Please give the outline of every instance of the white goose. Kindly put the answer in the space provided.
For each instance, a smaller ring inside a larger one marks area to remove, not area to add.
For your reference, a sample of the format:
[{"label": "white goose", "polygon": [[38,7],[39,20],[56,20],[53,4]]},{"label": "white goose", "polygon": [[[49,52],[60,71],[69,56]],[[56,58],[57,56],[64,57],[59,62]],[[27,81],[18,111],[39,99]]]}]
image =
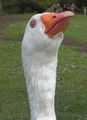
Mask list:
[{"label": "white goose", "polygon": [[56,120],[55,110],[54,105],[55,89],[56,83],[56,74],[57,62],[58,62],[57,58],[58,50],[62,41],[64,37],[63,32],[67,27],[69,22],[69,18],[74,15],[72,12],[68,11],[67,12],[57,13],[50,13],[50,12],[39,14],[34,15],[30,20],[27,25],[26,28],[22,44],[22,56],[24,71],[26,79],[27,90],[30,103],[31,116],[31,120]]}]

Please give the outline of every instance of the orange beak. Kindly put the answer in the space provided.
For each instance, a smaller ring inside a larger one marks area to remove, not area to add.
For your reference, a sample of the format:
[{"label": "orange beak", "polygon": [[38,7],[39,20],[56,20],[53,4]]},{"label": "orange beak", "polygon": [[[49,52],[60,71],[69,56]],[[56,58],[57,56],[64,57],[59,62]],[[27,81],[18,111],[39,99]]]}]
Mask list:
[{"label": "orange beak", "polygon": [[45,33],[50,37],[51,37],[57,34],[58,33],[63,31],[68,27],[70,19],[69,18],[75,15],[73,14],[75,13],[68,11],[64,12],[58,13],[51,12],[53,13],[50,12],[46,12],[48,13],[42,15],[41,18],[42,21],[45,26]]}]

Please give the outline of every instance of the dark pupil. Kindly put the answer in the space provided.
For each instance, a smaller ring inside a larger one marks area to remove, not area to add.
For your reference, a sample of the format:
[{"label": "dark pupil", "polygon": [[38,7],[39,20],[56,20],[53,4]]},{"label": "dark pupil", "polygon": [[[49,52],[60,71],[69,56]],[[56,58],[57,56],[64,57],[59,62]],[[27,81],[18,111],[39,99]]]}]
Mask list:
[{"label": "dark pupil", "polygon": [[32,20],[30,23],[30,27],[33,28],[36,26],[36,20]]}]

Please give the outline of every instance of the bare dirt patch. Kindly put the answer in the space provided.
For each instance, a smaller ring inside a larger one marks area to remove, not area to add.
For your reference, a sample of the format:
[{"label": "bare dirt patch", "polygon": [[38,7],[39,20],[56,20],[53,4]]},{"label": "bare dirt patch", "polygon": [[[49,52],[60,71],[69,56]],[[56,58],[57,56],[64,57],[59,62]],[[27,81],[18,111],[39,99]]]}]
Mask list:
[{"label": "bare dirt patch", "polygon": [[83,43],[73,40],[65,38],[62,44],[65,45],[72,47],[78,48],[76,49],[79,50],[81,52],[87,52],[87,43]]},{"label": "bare dirt patch", "polygon": [[22,15],[17,15],[19,16],[13,15],[4,15],[0,16],[0,32],[9,24],[10,24],[16,21],[23,21],[24,19]]},{"label": "bare dirt patch", "polygon": [[[4,32],[5,28],[9,25],[14,24],[14,22],[23,22],[25,19],[23,15],[0,15],[0,39],[4,39],[5,41],[4,37],[5,39],[5,35]],[[9,39],[8,37],[7,40]]]}]

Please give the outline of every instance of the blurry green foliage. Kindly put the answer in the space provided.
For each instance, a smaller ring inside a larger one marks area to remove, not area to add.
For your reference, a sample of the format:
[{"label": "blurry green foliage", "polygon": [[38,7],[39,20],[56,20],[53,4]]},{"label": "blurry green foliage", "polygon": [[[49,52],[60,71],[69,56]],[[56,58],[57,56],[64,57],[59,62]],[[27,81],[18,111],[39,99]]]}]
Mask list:
[{"label": "blurry green foliage", "polygon": [[87,0],[75,0],[75,4],[79,7],[85,7],[86,6],[87,8]]},{"label": "blurry green foliage", "polygon": [[39,5],[44,7],[48,7],[58,2],[58,0],[45,0],[47,1],[41,0],[31,0],[33,1],[29,0],[19,0],[21,1],[17,0],[1,0],[3,10],[6,12],[12,13],[16,13],[25,12],[31,10],[30,5],[31,7],[33,3],[35,7],[36,4],[36,7],[38,3]]},{"label": "blurry green foliage", "polygon": [[59,0],[45,0],[47,1],[41,0],[36,0],[38,3],[44,6],[47,6],[48,7],[54,4],[58,3]]},{"label": "blurry green foliage", "polygon": [[62,6],[65,5],[69,5],[73,3],[75,1],[73,0],[59,0],[59,2]]},{"label": "blurry green foliage", "polygon": [[30,8],[34,9],[34,7],[37,8],[39,8],[39,5],[41,9],[42,5],[44,7],[49,7],[53,5],[53,4],[57,4],[59,2],[62,7],[65,6],[63,5],[69,6],[73,3],[74,3],[79,7],[87,6],[87,0],[44,0],[46,1],[42,0],[1,0],[0,3],[1,8],[2,6],[3,11],[11,13],[19,13],[29,11],[32,9]]}]

